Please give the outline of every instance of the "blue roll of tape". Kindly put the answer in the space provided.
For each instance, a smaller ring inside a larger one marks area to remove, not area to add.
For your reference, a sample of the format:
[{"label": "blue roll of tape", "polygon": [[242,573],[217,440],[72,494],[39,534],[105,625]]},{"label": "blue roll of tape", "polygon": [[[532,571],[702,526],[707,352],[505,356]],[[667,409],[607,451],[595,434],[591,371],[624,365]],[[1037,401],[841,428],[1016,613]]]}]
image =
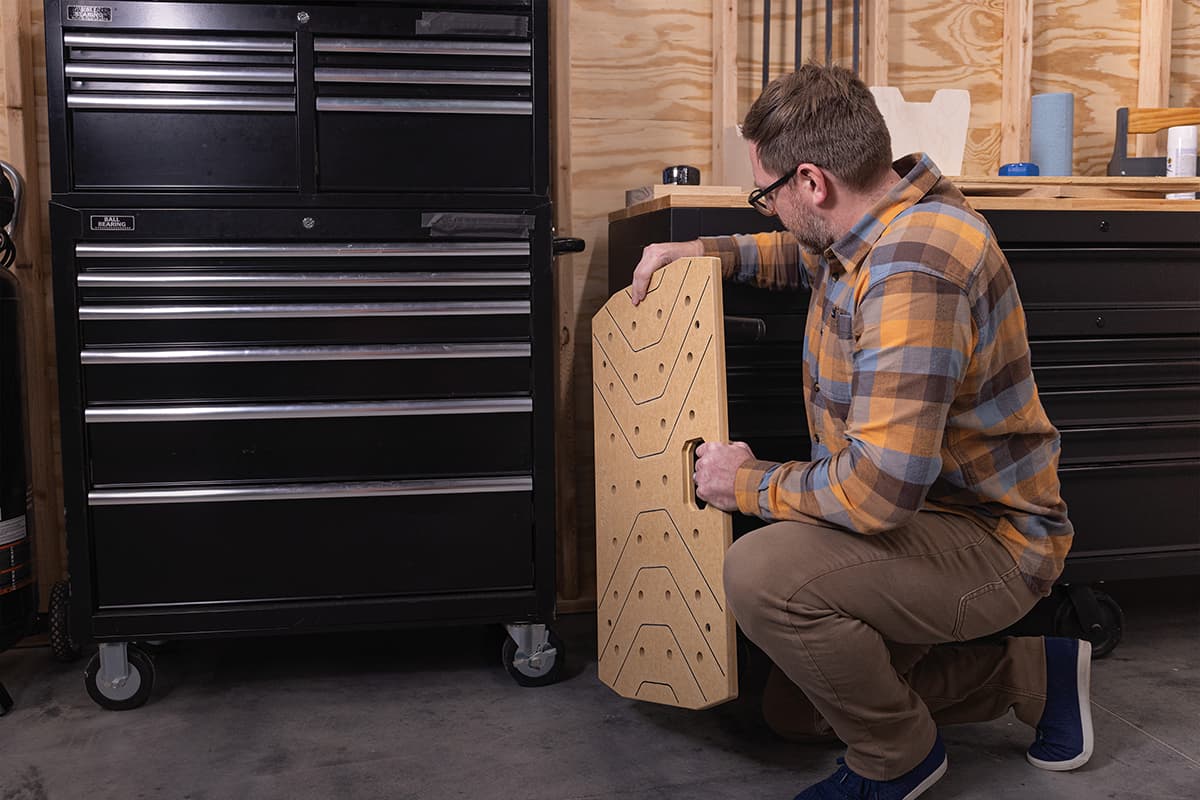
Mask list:
[{"label": "blue roll of tape", "polygon": [[1022,176],[1027,177],[1034,176],[1038,176],[1040,172],[1038,165],[1030,162],[1017,162],[1001,165],[997,173],[1001,176]]}]

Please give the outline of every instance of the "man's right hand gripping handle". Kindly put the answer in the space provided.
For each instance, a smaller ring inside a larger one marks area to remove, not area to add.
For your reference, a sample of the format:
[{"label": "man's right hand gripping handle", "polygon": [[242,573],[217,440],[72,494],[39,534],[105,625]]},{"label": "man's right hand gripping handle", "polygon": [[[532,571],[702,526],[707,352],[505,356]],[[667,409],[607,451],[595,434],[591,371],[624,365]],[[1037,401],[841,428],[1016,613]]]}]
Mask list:
[{"label": "man's right hand gripping handle", "polygon": [[638,305],[646,296],[652,275],[655,271],[680,258],[704,256],[704,248],[699,239],[688,242],[668,242],[651,244],[645,247],[641,258],[633,274],[631,292],[633,305]]}]

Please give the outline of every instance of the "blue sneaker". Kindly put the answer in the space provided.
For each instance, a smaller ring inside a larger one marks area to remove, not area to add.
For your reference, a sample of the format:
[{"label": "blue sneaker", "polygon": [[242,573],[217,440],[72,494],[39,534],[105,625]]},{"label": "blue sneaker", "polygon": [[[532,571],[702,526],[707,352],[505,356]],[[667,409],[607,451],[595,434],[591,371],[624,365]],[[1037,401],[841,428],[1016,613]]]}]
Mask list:
[{"label": "blue sneaker", "polygon": [[1047,695],[1045,709],[1037,727],[1037,738],[1027,751],[1027,761],[1040,768],[1055,771],[1073,770],[1085,764],[1093,753],[1093,731],[1090,707],[1090,689],[1091,643],[1085,640],[1046,637],[1044,641],[1047,673]]},{"label": "blue sneaker", "polygon": [[846,766],[843,759],[838,758],[839,769],[829,778],[808,788],[796,796],[795,800],[858,800],[863,797],[872,800],[912,800],[922,794],[939,780],[946,773],[947,759],[943,743],[939,733],[930,752],[921,763],[901,777],[887,781],[872,781],[859,775]]}]

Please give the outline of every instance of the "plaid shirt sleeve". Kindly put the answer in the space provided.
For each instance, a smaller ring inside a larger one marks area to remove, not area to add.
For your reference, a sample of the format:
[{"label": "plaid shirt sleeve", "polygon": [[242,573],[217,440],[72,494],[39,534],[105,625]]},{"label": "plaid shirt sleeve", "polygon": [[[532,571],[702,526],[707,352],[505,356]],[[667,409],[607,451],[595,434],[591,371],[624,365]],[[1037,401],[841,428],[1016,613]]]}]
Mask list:
[{"label": "plaid shirt sleeve", "polygon": [[940,277],[917,271],[894,272],[871,286],[861,298],[856,313],[850,383],[850,406],[844,434],[845,446],[817,461],[784,463],[748,462],[737,472],[736,493],[740,511],[769,520],[819,518],[860,533],[876,533],[899,526],[919,510],[942,465],[940,453],[949,409],[964,375],[977,339],[969,300],[958,286]]},{"label": "plaid shirt sleeve", "polygon": [[793,235],[785,231],[754,234],[713,237],[701,237],[705,255],[721,259],[723,278],[734,282],[752,284],[758,287],[773,290],[788,290],[807,289],[812,285],[811,272],[814,266],[809,255],[803,252]]}]

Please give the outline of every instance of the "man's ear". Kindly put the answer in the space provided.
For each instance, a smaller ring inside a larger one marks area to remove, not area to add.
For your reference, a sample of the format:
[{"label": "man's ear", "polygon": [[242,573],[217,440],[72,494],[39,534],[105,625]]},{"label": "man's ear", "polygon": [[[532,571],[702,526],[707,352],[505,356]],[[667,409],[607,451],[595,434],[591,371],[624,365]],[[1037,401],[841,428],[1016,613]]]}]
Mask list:
[{"label": "man's ear", "polygon": [[826,201],[832,188],[829,183],[828,177],[822,169],[811,163],[805,163],[798,167],[796,180],[802,192],[807,193],[813,205],[820,205]]}]

